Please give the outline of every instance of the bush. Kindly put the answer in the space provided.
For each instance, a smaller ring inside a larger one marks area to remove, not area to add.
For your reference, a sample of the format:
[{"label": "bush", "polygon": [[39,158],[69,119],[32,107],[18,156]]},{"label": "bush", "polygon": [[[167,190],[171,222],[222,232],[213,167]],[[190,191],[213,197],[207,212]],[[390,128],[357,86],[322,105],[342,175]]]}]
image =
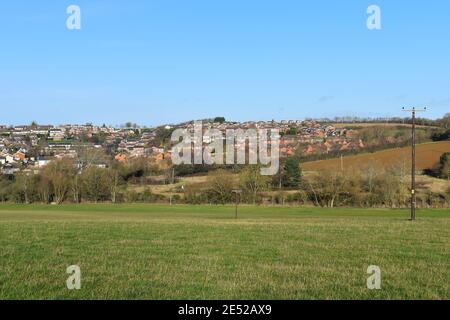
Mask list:
[{"label": "bush", "polygon": [[440,158],[439,176],[440,178],[450,180],[450,153],[444,153]]},{"label": "bush", "polygon": [[95,167],[89,167],[82,172],[81,177],[82,195],[86,200],[94,202],[107,201],[111,199],[110,190],[110,182],[108,178],[108,173],[106,169]]}]

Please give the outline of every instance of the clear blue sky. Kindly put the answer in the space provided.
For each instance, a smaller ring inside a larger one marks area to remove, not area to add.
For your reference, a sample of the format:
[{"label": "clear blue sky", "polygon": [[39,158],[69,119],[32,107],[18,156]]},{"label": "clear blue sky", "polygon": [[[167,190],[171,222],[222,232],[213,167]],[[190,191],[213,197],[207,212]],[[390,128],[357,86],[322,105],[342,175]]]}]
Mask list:
[{"label": "clear blue sky", "polygon": [[[144,125],[153,125],[220,115],[232,120],[267,119],[290,119],[342,115],[377,116],[398,116],[402,106],[429,105],[428,117],[437,118],[450,111],[450,1],[362,0],[290,0],[80,0],[66,1],[56,0],[16,0],[0,2],[0,124],[25,124],[35,120],[41,123],[104,123],[113,125],[131,121]],[[80,5],[82,13],[82,28],[79,32],[66,30],[66,8],[71,4]],[[366,9],[371,4],[380,5],[382,12],[382,31],[369,31],[366,27]]]}]

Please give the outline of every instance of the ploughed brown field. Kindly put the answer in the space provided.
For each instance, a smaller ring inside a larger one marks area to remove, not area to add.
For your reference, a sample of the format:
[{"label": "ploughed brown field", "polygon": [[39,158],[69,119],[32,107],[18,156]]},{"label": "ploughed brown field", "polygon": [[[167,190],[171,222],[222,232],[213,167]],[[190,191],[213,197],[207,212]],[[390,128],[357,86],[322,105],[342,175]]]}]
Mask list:
[{"label": "ploughed brown field", "polygon": [[[343,164],[345,169],[352,168],[354,169],[367,167],[369,165],[389,167],[399,164],[405,163],[409,164],[411,157],[411,148],[409,147],[384,150],[372,153],[362,154],[351,156],[343,157]],[[446,152],[450,152],[450,141],[443,141],[439,142],[421,144],[416,146],[416,162],[418,170],[431,169],[437,165],[442,154]],[[314,171],[326,169],[337,169],[341,167],[341,160],[339,157],[334,159],[323,160],[317,161],[302,163],[302,169],[306,171]]]}]

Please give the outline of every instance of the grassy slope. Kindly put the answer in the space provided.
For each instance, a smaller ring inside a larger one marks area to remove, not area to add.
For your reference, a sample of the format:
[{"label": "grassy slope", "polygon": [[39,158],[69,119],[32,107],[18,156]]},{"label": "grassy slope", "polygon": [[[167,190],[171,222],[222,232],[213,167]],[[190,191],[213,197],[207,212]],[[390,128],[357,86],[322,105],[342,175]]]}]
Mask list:
[{"label": "grassy slope", "polygon": [[[85,205],[81,206],[0,206],[0,299],[22,298],[69,299],[75,298],[92,299],[149,299],[210,298],[225,299],[238,298],[261,299],[338,299],[417,298],[450,299],[450,276],[448,265],[450,258],[450,212],[436,210],[418,211],[419,220],[414,223],[407,222],[408,211],[341,209],[249,207],[240,207],[240,218],[235,222],[233,207],[123,205]],[[82,268],[82,290],[69,292],[65,287],[66,266],[77,264]],[[382,269],[382,291],[369,291],[366,287],[366,268],[373,263]]]},{"label": "grassy slope", "polygon": [[[356,155],[344,157],[344,167],[360,168],[371,164],[375,165],[390,166],[400,162],[410,163],[411,153],[411,147],[406,147],[404,148],[396,148],[384,150],[372,153],[364,153]],[[446,152],[450,152],[450,141],[442,141],[440,142],[420,144],[416,146],[416,165],[419,170],[430,169],[438,163],[442,154]],[[304,170],[309,170],[313,171],[320,170],[327,168],[340,168],[341,163],[339,158],[309,162],[304,163],[301,165]]]}]

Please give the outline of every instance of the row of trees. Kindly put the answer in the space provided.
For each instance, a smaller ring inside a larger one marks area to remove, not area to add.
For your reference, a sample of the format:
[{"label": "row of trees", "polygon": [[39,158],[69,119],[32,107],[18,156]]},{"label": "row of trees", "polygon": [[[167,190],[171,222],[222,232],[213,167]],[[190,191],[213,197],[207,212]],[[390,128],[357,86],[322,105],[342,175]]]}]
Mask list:
[{"label": "row of trees", "polygon": [[[159,201],[165,200],[164,196],[153,194],[148,184],[155,180],[147,178],[160,175],[159,183],[176,183],[175,175],[179,172],[185,172],[187,168],[160,169],[153,163],[142,159],[123,164],[114,162],[107,168],[98,167],[95,163],[98,156],[88,153],[75,159],[60,159],[52,162],[36,174],[31,171],[23,171],[12,177],[0,179],[0,202],[8,201],[20,203],[31,203],[35,202],[60,204],[64,202],[80,203],[84,201],[98,203],[96,202],[108,201],[112,202]],[[289,158],[278,176],[273,177],[261,176],[259,166],[243,166],[235,168],[220,168],[209,172],[207,184],[203,187],[200,195],[194,200],[189,192],[185,193],[183,200],[178,196],[171,200],[191,202],[222,203],[232,202],[232,189],[238,187],[244,190],[245,201],[252,203],[260,202],[261,192],[269,190],[274,186],[288,188],[296,188],[300,187],[301,175],[298,158]],[[238,178],[230,172],[238,172]]]},{"label": "row of trees", "polygon": [[[242,189],[241,202],[253,204],[287,204],[312,205],[325,207],[346,206],[371,207],[403,207],[408,205],[410,197],[409,182],[409,167],[406,161],[401,161],[395,166],[388,168],[371,164],[360,170],[338,170],[328,169],[302,176],[298,158],[292,157],[285,161],[278,176],[270,177],[260,175],[260,166],[245,166],[236,171],[220,168],[209,172],[205,182],[184,186],[174,185],[170,193],[178,195],[167,197],[153,193],[148,185],[148,176],[173,174],[175,170],[161,171],[150,162],[141,160],[125,164],[115,163],[107,168],[101,168],[89,162],[77,162],[72,159],[55,160],[37,174],[30,171],[21,172],[12,179],[0,178],[0,200],[21,203],[31,203],[35,202],[60,204],[66,202],[78,203],[83,202],[169,202],[198,204],[202,203],[219,204],[231,203],[235,201],[234,189]],[[419,183],[418,187],[421,191],[418,195],[419,205],[430,206],[448,206],[450,202],[450,189],[441,193],[432,193]],[[444,154],[441,158],[440,176],[445,179],[450,179],[450,154]],[[173,177],[167,177],[167,183],[173,183]]]},{"label": "row of trees", "polygon": [[[36,202],[60,204],[67,201],[78,203],[85,201],[94,202],[109,201],[113,202],[132,201],[139,197],[128,186],[131,182],[135,182],[149,174],[159,171],[154,165],[142,160],[131,162],[127,164],[113,163],[107,168],[100,167],[88,162],[78,162],[73,159],[65,158],[53,161],[37,174],[31,171],[23,171],[13,177],[7,178],[3,177],[0,181],[0,202],[11,201],[22,203],[29,203]],[[146,199],[153,198],[146,194]]]},{"label": "row of trees", "polygon": [[[411,124],[411,117],[403,117],[405,118],[397,117],[382,117],[374,118],[368,117],[364,118],[364,117],[345,116],[343,117],[336,117],[333,119],[325,118],[317,120],[325,123],[340,123],[338,122],[347,123],[354,123],[355,125],[361,123],[391,124]],[[446,113],[442,118],[438,119],[434,119],[422,118],[420,117],[416,118],[416,123],[420,125],[427,126],[438,126],[445,127],[450,129],[450,113]],[[315,120],[313,119],[306,119],[309,120]]]},{"label": "row of trees", "polygon": [[[239,188],[243,190],[241,197],[242,202],[249,203],[314,205],[324,207],[348,206],[365,207],[405,207],[409,205],[410,195],[408,169],[403,162],[397,165],[386,169],[371,164],[362,169],[349,171],[328,169],[316,174],[311,174],[306,177],[301,177],[296,187],[280,189],[276,191],[271,180],[266,177],[260,175],[258,166],[248,167],[240,173],[238,179],[227,170],[219,170],[209,173],[206,183],[200,186],[192,186],[186,189],[185,196],[185,202],[196,204],[205,203],[219,204],[230,203],[234,201],[233,189]],[[419,205],[433,207],[450,206],[450,189],[442,193],[435,193],[428,191],[419,182],[418,187],[423,190],[418,196]],[[285,181],[290,181],[300,173],[298,171],[294,175],[286,174],[285,170]]]}]

